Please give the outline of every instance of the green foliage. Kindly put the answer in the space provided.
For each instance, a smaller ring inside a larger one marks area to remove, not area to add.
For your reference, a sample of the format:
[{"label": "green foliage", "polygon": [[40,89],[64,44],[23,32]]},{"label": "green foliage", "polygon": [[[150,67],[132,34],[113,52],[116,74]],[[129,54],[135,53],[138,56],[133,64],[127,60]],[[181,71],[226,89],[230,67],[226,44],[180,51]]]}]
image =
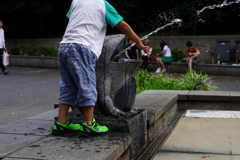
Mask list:
[{"label": "green foliage", "polygon": [[158,48],[152,48],[152,55],[155,55],[156,53],[160,53],[160,49]]},{"label": "green foliage", "polygon": [[217,90],[218,88],[214,82],[213,84],[212,78],[208,76],[201,73],[197,73],[194,71],[187,71],[187,73],[182,75],[179,77],[172,76],[167,74],[159,74],[149,73],[145,70],[140,69],[136,75],[135,77],[136,83],[136,90],[137,94],[146,90],[195,90],[197,86],[197,80],[201,79],[202,81],[203,79],[203,84],[202,89],[206,91]]},{"label": "green foliage", "polygon": [[213,60],[214,58],[215,60],[219,57],[218,56],[222,54],[221,52],[213,51],[209,50],[211,51],[207,51],[211,54]]},{"label": "green foliage", "polygon": [[181,85],[183,90],[195,90],[197,86],[197,82],[200,78],[203,82],[202,90],[209,91],[217,90],[218,88],[214,82],[212,81],[211,77],[207,76],[206,74],[198,73],[194,71],[187,71],[185,75],[184,73],[179,79],[181,79]]},{"label": "green foliage", "polygon": [[186,54],[181,50],[176,47],[175,48],[171,50],[173,61],[175,62],[179,60],[181,60],[181,59],[186,57]]},{"label": "green foliage", "polygon": [[57,55],[57,51],[58,53],[57,49],[56,49],[52,47],[40,47],[32,46],[24,47],[26,46],[22,46],[18,47],[13,47],[11,50],[11,54],[16,55],[22,55],[27,54],[29,56],[40,56],[42,55],[52,57],[56,57]]}]

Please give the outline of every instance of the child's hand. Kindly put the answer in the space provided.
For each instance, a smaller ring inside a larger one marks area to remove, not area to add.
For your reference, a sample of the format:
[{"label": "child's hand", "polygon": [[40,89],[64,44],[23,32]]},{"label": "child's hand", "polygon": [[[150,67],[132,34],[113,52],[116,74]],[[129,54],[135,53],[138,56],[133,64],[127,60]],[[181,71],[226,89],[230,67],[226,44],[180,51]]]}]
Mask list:
[{"label": "child's hand", "polygon": [[141,43],[136,43],[136,47],[141,49],[144,50],[145,53],[150,54],[150,48],[147,46],[145,46]]}]

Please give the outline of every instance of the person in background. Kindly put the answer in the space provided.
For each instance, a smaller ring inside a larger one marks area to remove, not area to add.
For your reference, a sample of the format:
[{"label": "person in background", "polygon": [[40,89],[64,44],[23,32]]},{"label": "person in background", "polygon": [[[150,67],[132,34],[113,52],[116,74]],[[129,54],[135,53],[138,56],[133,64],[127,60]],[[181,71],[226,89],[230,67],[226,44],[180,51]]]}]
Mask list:
[{"label": "person in background", "polygon": [[150,40],[149,39],[145,39],[144,41],[144,45],[149,47],[150,48],[150,52],[148,53],[143,50],[141,50],[141,55],[143,62],[141,68],[146,69],[147,69],[149,59],[152,52],[152,48],[150,47],[149,46]]},{"label": "person in background", "polygon": [[[139,56],[138,47],[137,49],[136,45],[133,46],[129,49],[125,51],[125,58],[130,59],[135,59],[139,60]],[[127,48],[134,43],[133,40],[129,39],[128,40],[128,46],[127,44],[125,48]]]},{"label": "person in background", "polygon": [[3,73],[5,75],[9,73],[9,70],[6,70],[5,66],[3,65],[3,61],[2,57],[3,55],[3,51],[7,51],[7,49],[5,45],[4,31],[2,27],[3,25],[3,23],[1,19],[0,22],[0,66]]},{"label": "person in background", "polygon": [[186,47],[185,52],[187,56],[187,58],[183,58],[184,61],[185,59],[188,63],[189,70],[192,71],[192,63],[197,61],[197,59],[200,54],[200,52],[198,48],[193,46],[193,43],[190,41],[189,40],[186,44],[187,48]]},{"label": "person in background", "polygon": [[155,73],[159,73],[162,69],[162,72],[166,72],[166,68],[164,63],[169,63],[173,61],[170,48],[169,47],[165,41],[161,41],[160,44],[161,52],[156,54],[157,56],[156,60],[158,67]]}]

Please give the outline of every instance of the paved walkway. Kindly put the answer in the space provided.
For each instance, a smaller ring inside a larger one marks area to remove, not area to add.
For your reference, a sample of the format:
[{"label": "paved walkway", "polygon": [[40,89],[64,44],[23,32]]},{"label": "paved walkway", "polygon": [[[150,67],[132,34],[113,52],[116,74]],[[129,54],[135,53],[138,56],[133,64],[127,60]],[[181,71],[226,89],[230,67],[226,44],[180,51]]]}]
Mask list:
[{"label": "paved walkway", "polygon": [[239,136],[240,128],[239,124],[240,122],[239,111],[196,111],[189,111],[186,115],[182,117],[178,124],[164,144],[158,152],[153,160],[200,160],[206,158],[213,160],[240,160],[240,134]]},{"label": "paved walkway", "polygon": [[223,76],[222,76],[211,76],[214,81],[215,83],[216,81],[218,88],[219,86],[219,90],[224,91],[240,91],[240,77]]},{"label": "paved walkway", "polygon": [[26,118],[48,111],[53,109],[54,103],[58,103],[59,85],[59,70],[55,69],[35,68],[23,67],[6,67],[11,72],[7,75],[0,74],[0,95],[1,99],[0,102],[0,108],[1,112],[0,121],[1,121],[0,126]]}]

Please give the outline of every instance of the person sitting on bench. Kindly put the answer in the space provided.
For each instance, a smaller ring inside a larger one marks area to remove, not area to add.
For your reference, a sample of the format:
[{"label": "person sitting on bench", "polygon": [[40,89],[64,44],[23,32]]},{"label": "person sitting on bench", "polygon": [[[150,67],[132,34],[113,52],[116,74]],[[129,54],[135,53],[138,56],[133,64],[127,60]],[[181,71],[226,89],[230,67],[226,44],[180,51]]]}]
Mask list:
[{"label": "person sitting on bench", "polygon": [[192,63],[197,61],[197,59],[200,54],[200,52],[198,48],[193,46],[193,43],[190,41],[189,40],[186,44],[187,48],[185,49],[185,53],[186,53],[188,57],[187,58],[183,58],[184,61],[185,59],[188,63],[189,70],[192,71]]},{"label": "person sitting on bench", "polygon": [[164,64],[165,63],[169,63],[173,61],[170,48],[169,47],[165,41],[161,41],[160,44],[161,52],[156,54],[157,56],[156,60],[158,67],[155,73],[159,73],[162,69],[162,72],[166,72],[166,68]]}]

